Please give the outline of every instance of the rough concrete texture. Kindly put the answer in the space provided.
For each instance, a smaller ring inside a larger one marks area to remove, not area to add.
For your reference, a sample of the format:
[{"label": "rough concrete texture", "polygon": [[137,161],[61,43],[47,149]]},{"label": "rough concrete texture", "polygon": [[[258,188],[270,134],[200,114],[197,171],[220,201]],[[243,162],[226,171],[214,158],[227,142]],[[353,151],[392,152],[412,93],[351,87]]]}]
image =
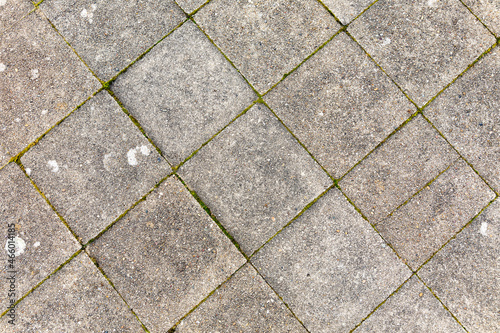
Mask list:
[{"label": "rough concrete texture", "polygon": [[4,0],[0,2],[0,34],[9,28],[24,16],[26,15],[35,8],[30,0]]},{"label": "rough concrete texture", "polygon": [[420,107],[425,104],[466,68],[471,63],[485,51],[495,43],[495,38],[459,1],[451,0],[381,0],[376,3],[363,15],[349,26],[348,30],[367,51],[408,94],[411,99]]},{"label": "rough concrete texture", "polygon": [[310,332],[349,332],[378,305],[382,302],[410,276],[411,272],[397,257],[370,225],[350,204],[338,189],[333,189],[321,198],[302,215],[268,243],[253,257],[252,261],[268,282],[290,307]]},{"label": "rough concrete texture", "polygon": [[123,104],[139,122],[150,137],[161,150],[168,161],[174,165],[178,165],[252,103],[257,97],[242,77],[231,65],[217,49],[192,22],[188,21],[164,40],[116,81],[111,87]]},{"label": "rough concrete texture", "polygon": [[345,193],[372,223],[376,223],[386,216],[444,170],[458,157],[456,153],[431,125],[422,116],[418,115],[405,126],[359,164],[348,174],[339,183]]},{"label": "rough concrete texture", "polygon": [[191,189],[195,191],[216,217],[241,246],[244,252],[249,255],[255,251],[285,225],[307,205],[333,184],[329,177],[264,105],[256,104],[248,112],[241,116],[181,167],[179,174]]},{"label": "rough concrete texture", "polygon": [[104,0],[46,0],[39,6],[64,37],[101,80],[108,81],[161,38],[167,34],[186,17],[173,0],[149,0],[145,1],[137,0],[116,0],[111,2]]},{"label": "rough concrete texture", "polygon": [[73,109],[81,103],[100,87],[99,83],[52,27],[40,11],[36,11],[25,17],[14,26],[0,36],[0,75],[1,79],[0,92],[0,166],[4,165],[10,159],[53,126]]},{"label": "rough concrete texture", "polygon": [[167,163],[147,140],[114,100],[106,91],[102,91],[69,116],[23,156],[21,160],[24,166],[31,170],[31,177],[67,222],[74,232],[81,238],[83,243],[95,236],[150,190],[160,180],[171,171]]},{"label": "rough concrete texture", "polygon": [[[35,189],[28,178],[22,171],[18,165],[12,163],[0,170],[0,219],[2,223],[1,251],[2,277],[0,284],[0,290],[6,291],[1,300],[3,310],[10,305],[10,299],[18,299],[23,296],[74,254],[80,247],[75,238],[43,198]],[[7,297],[11,280],[6,279],[15,275],[15,289],[13,297]]]},{"label": "rough concrete texture", "polygon": [[498,37],[500,37],[500,3],[496,0],[463,0],[464,4],[466,4],[479,19]]},{"label": "rough concrete texture", "polygon": [[354,331],[356,333],[391,332],[412,333],[419,333],[423,332],[432,333],[464,333],[466,332],[460,325],[433,295],[423,283],[415,276],[414,276],[406,283],[379,308],[377,312],[371,315],[368,319],[363,322],[359,328]]},{"label": "rough concrete texture", "polygon": [[421,269],[418,273],[439,298],[458,319],[469,332],[493,333],[500,331],[500,300],[498,293],[500,286],[500,202],[498,198],[455,238],[450,241],[434,258]]},{"label": "rough concrete texture", "polygon": [[202,5],[207,2],[209,1],[207,0],[176,0],[176,2],[185,12],[189,14],[196,10],[197,9]]},{"label": "rough concrete texture", "polygon": [[324,0],[322,1],[331,11],[343,24],[347,24],[351,22],[355,17],[362,13],[371,3],[375,2],[375,0]]},{"label": "rough concrete texture", "polygon": [[182,333],[216,332],[223,333],[244,332],[303,333],[307,332],[297,319],[290,312],[283,303],[252,266],[247,264],[218,289],[177,327],[175,332]]},{"label": "rough concrete texture", "polygon": [[118,291],[139,316],[150,332],[165,332],[207,296],[214,289],[245,263],[245,258],[222,232],[177,178],[173,175],[151,193],[145,201],[141,202],[103,236],[91,244],[90,252],[108,277],[112,280]]},{"label": "rough concrete texture", "polygon": [[5,315],[0,322],[0,331],[4,332],[21,333],[58,332],[62,329],[67,332],[83,333],[92,332],[143,332],[140,323],[135,317],[127,306],[105,278],[99,271],[84,252],[82,252],[53,275],[43,284],[27,296],[25,300],[16,307],[16,319],[13,325],[7,322],[12,319]]},{"label": "rough concrete texture", "polygon": [[500,118],[497,113],[500,108],[500,48],[496,47],[492,52],[488,54],[426,108],[424,113],[435,125],[448,140],[474,167],[498,193],[500,189]]},{"label": "rough concrete texture", "polygon": [[356,43],[343,32],[337,36],[307,62],[290,75],[278,86],[265,96],[265,100],[289,128],[317,159],[320,164],[335,178],[340,178],[352,167],[417,110],[381,70],[376,66]]},{"label": "rough concrete texture", "polygon": [[459,159],[433,182],[427,186],[407,203],[398,209],[386,219],[377,224],[377,229],[382,235],[395,249],[402,258],[415,270],[421,265],[435,252],[486,206],[489,202],[495,198],[495,194],[487,185],[463,160]]},{"label": "rough concrete texture", "polygon": [[317,0],[261,0],[257,1],[247,0],[216,0],[210,2],[199,11],[194,18],[236,66],[255,88],[259,93],[264,93],[295,67],[336,32],[341,27],[322,5]]}]

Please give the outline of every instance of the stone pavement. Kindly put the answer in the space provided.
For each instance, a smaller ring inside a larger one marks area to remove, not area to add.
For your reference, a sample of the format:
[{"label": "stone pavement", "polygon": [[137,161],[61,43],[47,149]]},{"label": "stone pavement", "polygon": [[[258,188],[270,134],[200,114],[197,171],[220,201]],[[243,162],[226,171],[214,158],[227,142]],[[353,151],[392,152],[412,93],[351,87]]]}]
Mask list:
[{"label": "stone pavement", "polygon": [[2,261],[0,332],[312,332],[461,332],[500,333],[500,26],[500,0],[55,0],[0,0],[0,206]]}]

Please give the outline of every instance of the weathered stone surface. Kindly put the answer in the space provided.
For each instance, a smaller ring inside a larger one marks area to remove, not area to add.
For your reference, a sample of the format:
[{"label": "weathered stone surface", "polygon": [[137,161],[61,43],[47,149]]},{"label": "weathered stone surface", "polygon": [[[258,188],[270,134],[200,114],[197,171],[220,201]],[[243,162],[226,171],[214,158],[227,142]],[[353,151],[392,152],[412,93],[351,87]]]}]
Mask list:
[{"label": "weathered stone surface", "polygon": [[217,332],[221,333],[244,332],[267,332],[284,333],[307,332],[300,323],[291,313],[273,291],[251,265],[247,264],[217,290],[176,328],[176,332],[181,333]]},{"label": "weathered stone surface", "polygon": [[30,0],[2,0],[0,3],[0,34],[5,30],[9,28],[19,20],[25,15],[26,15],[35,8]]},{"label": "weathered stone surface", "polygon": [[177,165],[225,126],[255,100],[256,96],[244,79],[195,25],[189,20],[161,42],[114,83],[112,89],[124,104],[171,163]]},{"label": "weathered stone surface", "polygon": [[500,37],[500,3],[496,0],[463,0],[464,3],[471,9],[474,14],[478,16],[481,21],[485,24],[495,33],[497,37]]},{"label": "weathered stone surface", "polygon": [[495,39],[488,31],[459,1],[451,0],[381,0],[376,3],[347,29],[369,53],[419,106],[423,106],[458,75],[470,64],[485,51],[495,43]]},{"label": "weathered stone surface", "polygon": [[99,0],[48,0],[41,3],[40,7],[60,32],[101,80],[108,81],[150,47],[168,33],[186,17],[173,0],[155,0],[139,1],[117,0],[113,1]]},{"label": "weathered stone surface", "polygon": [[[0,170],[0,219],[2,223],[0,249],[3,253],[0,257],[2,268],[2,278],[0,284],[0,288],[4,293],[1,298],[2,313],[9,304],[10,299],[18,300],[68,259],[81,247],[70,232],[16,164],[11,163]],[[6,278],[14,275],[15,295],[8,297],[11,282]]]},{"label": "weathered stone surface", "polygon": [[191,13],[202,5],[208,1],[209,0],[176,0],[176,4],[177,2],[181,8],[187,13]]},{"label": "weathered stone surface", "polygon": [[16,155],[27,146],[53,126],[100,87],[99,82],[85,66],[52,27],[40,11],[35,11],[21,20],[13,27],[1,35],[0,42],[0,110],[0,166],[4,165],[11,157]]},{"label": "weathered stone surface", "polygon": [[163,183],[101,237],[91,244],[89,253],[97,259],[100,266],[120,293],[151,332],[165,332],[207,296],[214,289],[245,263],[245,259],[176,177],[172,176]]},{"label": "weathered stone surface", "polygon": [[372,223],[376,223],[404,202],[446,168],[458,157],[456,153],[440,135],[432,127],[424,118],[418,115],[391,137],[375,151],[365,159],[341,180],[340,185],[346,194]]},{"label": "weathered stone surface", "polygon": [[500,300],[498,296],[500,285],[500,201],[497,199],[454,239],[453,239],[420,270],[418,274],[465,327],[470,332],[492,333],[500,331]]},{"label": "weathered stone surface", "polygon": [[383,72],[372,62],[361,48],[350,38],[345,33],[341,33],[264,97],[270,106],[326,170],[335,178],[339,178],[344,174],[417,110]]},{"label": "weathered stone surface", "polygon": [[310,332],[349,332],[379,304],[401,285],[411,274],[410,270],[403,264],[370,225],[354,208],[337,189],[332,189],[321,198],[302,215],[268,243],[253,257],[252,261],[268,282],[290,307]]},{"label": "weathered stone surface", "polygon": [[241,246],[244,252],[250,255],[332,184],[331,180],[327,175],[285,128],[263,104],[257,104],[235,121],[180,168],[179,174],[191,189],[195,191],[216,217]]},{"label": "weathered stone surface", "polygon": [[497,113],[500,108],[500,48],[496,47],[492,52],[488,54],[444,92],[425,109],[424,113],[459,152],[463,155],[497,192],[500,192],[500,118]]},{"label": "weathered stone surface", "polygon": [[397,293],[393,295],[373,314],[356,329],[355,333],[381,332],[422,333],[420,332],[437,333],[465,333],[465,331],[460,325],[442,305],[431,293],[425,285],[414,275],[409,281],[405,283]]},{"label": "weathered stone surface", "polygon": [[343,24],[347,24],[353,20],[357,16],[363,12],[369,5],[376,0],[324,0],[322,1],[332,12]]},{"label": "weathered stone surface", "polygon": [[50,201],[66,220],[71,228],[85,243],[110,224],[151,189],[154,185],[171,171],[166,161],[161,157],[110,95],[106,91],[102,91],[69,116],[66,120],[56,127],[22,157],[21,161],[25,167],[31,169],[31,177]]},{"label": "weathered stone surface", "polygon": [[261,94],[269,89],[296,66],[336,32],[341,27],[317,0],[263,0],[259,1],[245,0],[218,0],[210,2],[195,15],[195,19],[200,25],[249,81]]}]

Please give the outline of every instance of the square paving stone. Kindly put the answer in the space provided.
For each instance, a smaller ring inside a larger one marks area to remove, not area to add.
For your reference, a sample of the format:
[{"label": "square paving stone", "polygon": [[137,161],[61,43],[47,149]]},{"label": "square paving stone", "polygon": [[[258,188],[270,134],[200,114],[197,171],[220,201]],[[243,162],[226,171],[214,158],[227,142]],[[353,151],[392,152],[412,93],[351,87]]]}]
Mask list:
[{"label": "square paving stone", "polygon": [[252,266],[247,264],[218,289],[177,327],[175,332],[180,333],[216,332],[220,333],[247,332],[265,332],[284,333],[307,332],[300,323],[291,313],[283,303]]},{"label": "square paving stone", "polygon": [[0,321],[0,331],[13,333],[64,332],[86,333],[91,332],[143,332],[141,325],[124,302],[83,251],[19,303],[16,307],[15,326],[7,322],[12,319],[5,315]]},{"label": "square paving stone", "polygon": [[100,87],[99,82],[85,66],[52,27],[40,11],[35,11],[21,20],[13,27],[1,35],[0,42],[0,76],[2,83],[0,87],[0,158],[0,166],[5,164],[11,157],[16,155],[23,149],[53,126]]},{"label": "square paving stone", "polygon": [[56,127],[24,155],[21,160],[24,166],[29,169],[33,180],[84,243],[96,235],[148,192],[154,185],[171,171],[167,163],[157,152],[109,94],[104,91],[95,96]]},{"label": "square paving stone", "polygon": [[[0,171],[0,219],[3,223],[1,243],[2,255],[2,276],[0,287],[5,293],[1,299],[2,312],[10,305],[9,301],[12,297],[7,297],[10,283],[6,278],[15,275],[15,300],[19,299],[63,263],[80,248],[80,245],[56,214],[37,191],[30,181],[16,164],[10,163]],[[13,252],[9,252],[11,243]],[[13,253],[14,258],[10,257]]]},{"label": "square paving stone", "polygon": [[240,117],[189,160],[180,168],[179,174],[196,193],[239,244],[245,253],[250,255],[277,232],[306,206],[334,183],[321,168],[300,145],[272,113],[263,104],[257,104]]},{"label": "square paving stone", "polygon": [[451,0],[381,0],[376,3],[358,19],[351,24],[348,29],[356,39],[367,51],[402,88],[417,105],[423,106],[458,75],[481,54],[495,43],[495,38],[459,1]]},{"label": "square paving stone", "polygon": [[496,200],[477,218],[439,252],[419,271],[419,275],[469,332],[486,333],[500,332],[500,300],[499,296],[500,282],[500,200]]},{"label": "square paving stone", "polygon": [[500,2],[497,0],[462,0],[473,12],[485,24],[495,33],[497,37],[500,37]]},{"label": "square paving stone", "polygon": [[465,331],[460,325],[433,295],[423,283],[414,275],[397,293],[393,295],[373,314],[356,329],[354,333],[373,332],[390,332],[419,333],[423,332],[432,333],[465,333]]},{"label": "square paving stone", "polygon": [[126,107],[137,120],[170,162],[177,165],[185,159],[239,114],[256,99],[256,95],[244,79],[224,57],[220,52],[192,22],[188,21],[170,35],[142,59],[135,64],[112,85],[112,89]]},{"label": "square paving stone", "polygon": [[165,332],[207,296],[213,290],[245,263],[245,259],[177,178],[171,176],[101,237],[91,244],[90,251],[117,289],[148,329],[152,332]]},{"label": "square paving stone", "polygon": [[360,14],[372,3],[376,0],[324,0],[322,1],[332,12],[343,24],[347,24]]},{"label": "square paving stone", "polygon": [[176,0],[176,4],[177,2],[181,8],[187,13],[191,13],[195,10],[197,9],[206,2],[208,1],[206,0]]},{"label": "square paving stone", "polygon": [[496,47],[493,51],[486,56],[460,78],[426,108],[424,113],[456,149],[463,155],[497,192],[500,192],[500,118],[498,114],[500,107],[500,48]]},{"label": "square paving stone", "polygon": [[46,0],[39,6],[55,26],[99,78],[106,82],[167,34],[185,18],[184,12],[171,0],[117,0],[113,1],[99,0]]},{"label": "square paving stone", "polygon": [[210,2],[195,15],[195,19],[249,81],[261,94],[267,91],[276,83],[336,32],[341,27],[322,5],[317,0],[260,0],[256,1],[248,0],[215,0]]},{"label": "square paving stone", "polygon": [[343,175],[410,116],[417,110],[383,72],[372,62],[361,48],[350,38],[345,33],[341,33],[264,97],[271,107],[285,124],[309,150],[334,178],[339,178]]},{"label": "square paving stone", "polygon": [[453,236],[468,222],[484,208],[489,202],[495,198],[495,194],[479,176],[460,158],[446,171],[403,206],[399,208],[390,216],[377,224],[377,228],[387,242],[392,244],[398,253],[414,270],[421,265],[448,240]]},{"label": "square paving stone", "polygon": [[16,22],[21,19],[24,15],[28,14],[30,11],[35,9],[32,2],[29,0],[0,0],[0,33],[12,26]]},{"label": "square paving stone", "polygon": [[422,116],[418,115],[392,136],[344,177],[339,184],[345,193],[371,222],[375,223],[384,218],[450,165],[459,156],[452,148]]},{"label": "square paving stone", "polygon": [[378,305],[402,284],[411,274],[410,270],[403,264],[381,238],[337,189],[333,189],[321,198],[302,215],[268,243],[251,260],[266,280],[290,307],[310,332],[349,332]]}]

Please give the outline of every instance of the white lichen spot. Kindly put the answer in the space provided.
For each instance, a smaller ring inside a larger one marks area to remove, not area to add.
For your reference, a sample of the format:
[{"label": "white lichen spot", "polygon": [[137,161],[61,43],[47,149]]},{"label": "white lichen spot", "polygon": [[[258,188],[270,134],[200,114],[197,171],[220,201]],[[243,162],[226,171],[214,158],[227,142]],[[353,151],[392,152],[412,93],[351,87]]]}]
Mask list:
[{"label": "white lichen spot", "polygon": [[0,72],[1,72],[5,71],[6,67],[6,65],[2,63],[0,63]]},{"label": "white lichen spot", "polygon": [[59,171],[59,167],[57,162],[54,160],[49,160],[47,163],[49,167],[51,167],[52,170],[51,171],[55,173]]},{"label": "white lichen spot", "polygon": [[15,118],[14,121],[18,123],[22,120],[19,118]]},{"label": "white lichen spot", "polygon": [[44,115],[48,113],[48,110],[45,109],[41,111],[42,115]]},{"label": "white lichen spot", "polygon": [[31,169],[30,168],[26,168],[25,170],[28,176],[30,176],[31,172]]},{"label": "white lichen spot", "polygon": [[151,152],[151,150],[146,146],[142,145],[140,148],[141,153],[146,156],[149,156]]},{"label": "white lichen spot", "polygon": [[111,169],[110,164],[112,160],[111,159],[113,155],[113,153],[108,153],[110,154],[105,154],[104,157],[103,161],[104,167],[107,171],[111,171]]},{"label": "white lichen spot", "polygon": [[14,250],[14,254],[16,257],[24,253],[25,247],[26,249],[26,244],[24,240],[17,236],[12,239],[8,239],[5,246],[5,250],[7,251],[7,255],[13,253],[9,251]]},{"label": "white lichen spot", "polygon": [[94,11],[97,9],[97,5],[95,4],[91,4],[91,8],[93,12]]},{"label": "white lichen spot", "polygon": [[127,156],[128,164],[134,166],[138,164],[137,160],[135,154],[136,156],[136,149],[134,148],[132,149],[131,149],[127,152]]},{"label": "white lichen spot", "polygon": [[381,44],[383,46],[389,45],[391,43],[391,39],[387,37],[386,37]]},{"label": "white lichen spot", "polygon": [[488,223],[484,222],[483,221],[480,228],[480,232],[483,236],[487,236],[487,233]]},{"label": "white lichen spot", "polygon": [[0,6],[4,6],[6,4],[7,0],[0,0]]},{"label": "white lichen spot", "polygon": [[37,69],[32,69],[31,72],[31,80],[36,80],[39,76],[39,70]]},{"label": "white lichen spot", "polygon": [[36,247],[40,246],[40,242],[35,242],[33,246],[33,247],[37,248]]},{"label": "white lichen spot", "polygon": [[86,9],[84,9],[80,12],[82,13],[80,14],[82,18],[86,18],[88,14]]},{"label": "white lichen spot", "polygon": [[435,7],[438,1],[439,0],[428,0],[427,4],[428,4],[429,7]]}]

